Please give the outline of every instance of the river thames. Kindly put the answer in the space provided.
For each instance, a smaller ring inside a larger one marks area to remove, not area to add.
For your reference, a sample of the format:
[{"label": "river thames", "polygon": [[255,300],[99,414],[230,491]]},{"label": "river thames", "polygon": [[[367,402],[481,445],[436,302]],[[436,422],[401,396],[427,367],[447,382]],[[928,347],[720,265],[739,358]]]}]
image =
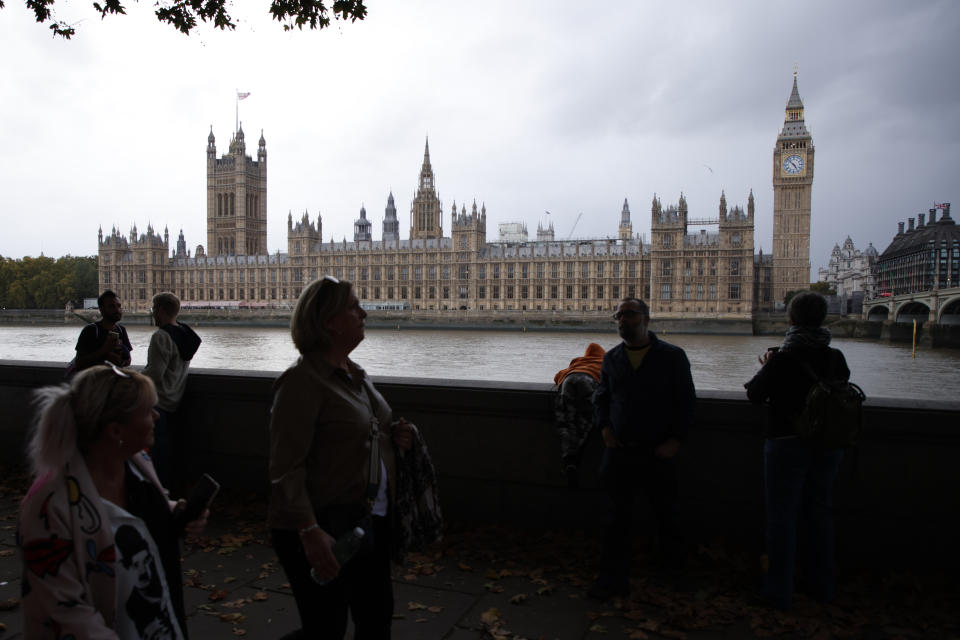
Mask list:
[{"label": "river thames", "polygon": [[[551,383],[555,372],[565,367],[573,357],[581,355],[590,341],[609,349],[620,342],[612,325],[610,333],[367,329],[365,341],[350,356],[373,375],[450,379]],[[868,396],[893,398],[954,400],[960,389],[960,349],[918,350],[916,358],[911,357],[911,346],[852,339],[835,339],[832,345],[843,350],[852,373],[850,378],[861,386]],[[193,367],[271,371],[282,371],[298,357],[286,328],[273,327],[248,327],[196,326],[204,342],[192,363]],[[742,391],[742,385],[758,370],[757,355],[780,340],[776,337],[674,334],[659,336],[684,348],[690,360],[697,389]],[[69,362],[81,326],[0,325],[0,360]],[[152,326],[126,325],[134,348],[132,358],[134,367],[145,365]]]}]

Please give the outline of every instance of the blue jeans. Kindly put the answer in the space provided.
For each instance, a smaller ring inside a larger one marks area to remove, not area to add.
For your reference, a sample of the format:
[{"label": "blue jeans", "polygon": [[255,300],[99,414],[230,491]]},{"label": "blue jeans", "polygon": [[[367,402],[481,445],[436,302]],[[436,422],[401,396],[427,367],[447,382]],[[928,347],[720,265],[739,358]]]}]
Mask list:
[{"label": "blue jeans", "polygon": [[843,455],[843,449],[819,450],[796,438],[767,439],[764,452],[766,516],[766,541],[769,564],[763,594],[772,605],[782,608],[789,608],[792,602],[797,546],[798,527],[802,526],[807,546],[804,556],[804,575],[812,596],[821,601],[831,601],[835,594],[835,542],[833,516],[833,486]]}]

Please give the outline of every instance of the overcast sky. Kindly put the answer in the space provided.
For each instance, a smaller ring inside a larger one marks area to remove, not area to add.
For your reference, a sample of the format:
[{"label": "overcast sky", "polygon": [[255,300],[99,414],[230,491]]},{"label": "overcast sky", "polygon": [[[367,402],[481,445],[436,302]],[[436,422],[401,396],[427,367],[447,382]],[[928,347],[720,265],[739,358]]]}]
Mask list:
[{"label": "overcast sky", "polygon": [[95,255],[98,227],[170,229],[171,245],[182,228],[190,250],[206,242],[205,146],[211,125],[221,157],[235,128],[236,90],[252,93],[239,107],[250,156],[263,130],[268,152],[268,247],[286,252],[286,214],[322,216],[322,240],[352,238],[352,224],[364,204],[378,240],[388,193],[394,191],[404,239],[427,135],[448,236],[450,204],[486,203],[488,240],[495,240],[500,222],[526,222],[532,237],[541,220],[552,220],[558,238],[615,236],[623,199],[629,199],[634,231],[649,238],[651,201],[655,192],[667,206],[685,194],[692,218],[715,217],[722,189],[730,206],[745,205],[751,187],[756,197],[756,248],[769,252],[772,244],[772,154],[797,65],[800,91],[816,151],[811,258],[813,273],[848,234],[861,249],[871,242],[882,252],[902,222],[938,202],[954,201],[954,218],[960,218],[960,119],[958,45],[960,2],[945,1],[643,2],[368,0],[368,19],[317,32],[285,32],[269,19],[266,1],[233,3],[236,32],[219,32],[202,25],[189,37],[155,21],[151,2],[128,3],[128,15],[100,19],[88,2],[57,3],[57,18],[77,25],[73,40],[54,39],[31,19],[21,0],[10,0],[0,12],[0,128],[3,138],[0,154],[0,256]]}]

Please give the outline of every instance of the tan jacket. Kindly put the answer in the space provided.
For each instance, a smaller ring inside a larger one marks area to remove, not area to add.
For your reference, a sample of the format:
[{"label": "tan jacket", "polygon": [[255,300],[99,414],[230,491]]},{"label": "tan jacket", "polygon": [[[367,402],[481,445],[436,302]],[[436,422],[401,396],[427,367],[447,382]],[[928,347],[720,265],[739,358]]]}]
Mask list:
[{"label": "tan jacket", "polygon": [[270,426],[270,449],[269,472],[271,491],[268,513],[268,527],[283,529],[298,529],[315,521],[314,511],[325,506],[360,503],[365,499],[370,463],[369,439],[371,422],[371,403],[380,424],[380,453],[388,473],[388,487],[392,493],[395,464],[391,433],[392,411],[381,395],[377,392],[361,367],[350,361],[352,381],[343,370],[328,364],[315,352],[300,357],[295,365],[286,370],[276,382]]}]

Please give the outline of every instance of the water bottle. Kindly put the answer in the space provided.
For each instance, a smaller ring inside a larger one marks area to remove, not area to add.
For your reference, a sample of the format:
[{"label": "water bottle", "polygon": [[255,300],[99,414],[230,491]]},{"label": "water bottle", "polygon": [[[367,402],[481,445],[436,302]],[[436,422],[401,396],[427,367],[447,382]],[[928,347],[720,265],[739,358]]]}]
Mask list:
[{"label": "water bottle", "polygon": [[[337,540],[332,547],[332,552],[342,570],[344,566],[359,550],[365,535],[365,530],[358,526],[344,534]],[[326,585],[334,580],[324,580],[318,577],[314,569],[311,566],[310,573],[311,577],[318,585]]]}]

